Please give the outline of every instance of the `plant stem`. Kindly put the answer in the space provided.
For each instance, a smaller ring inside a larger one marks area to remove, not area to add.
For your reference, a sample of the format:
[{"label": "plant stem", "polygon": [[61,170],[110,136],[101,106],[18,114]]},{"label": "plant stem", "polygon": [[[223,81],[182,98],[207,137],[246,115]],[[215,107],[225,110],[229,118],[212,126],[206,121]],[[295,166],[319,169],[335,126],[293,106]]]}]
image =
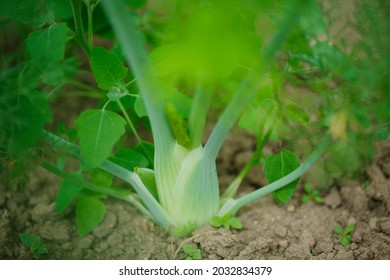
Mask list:
[{"label": "plant stem", "polygon": [[202,144],[202,142],[208,109],[209,107],[211,95],[205,89],[201,84],[198,84],[196,89],[189,119],[189,131],[191,142],[192,148],[195,148]]},{"label": "plant stem", "polygon": [[253,78],[249,77],[241,82],[240,86],[233,96],[228,105],[223,112],[221,116],[213,130],[205,146],[206,154],[208,154],[211,159],[215,160],[217,155],[225,140],[228,133],[235,123],[241,114],[243,110],[247,104],[255,87],[254,86]]},{"label": "plant stem", "polygon": [[143,214],[154,221],[154,220],[149,211],[132,196],[130,190],[122,189],[118,189],[103,187],[83,180],[72,174],[68,173],[45,161],[41,163],[41,166],[50,172],[60,177],[65,180],[66,180],[83,188],[116,198],[123,200],[131,204]]},{"label": "plant stem", "polygon": [[170,156],[174,153],[175,140],[172,134],[171,129],[165,114],[166,94],[162,86],[156,77],[146,49],[144,39],[141,32],[137,27],[135,15],[129,12],[122,1],[101,0],[103,7],[108,19],[109,19],[126,58],[133,72],[140,89],[150,121],[152,129],[155,148],[154,162],[157,188],[161,205],[167,210],[173,202],[173,189],[175,185],[175,181],[179,173],[180,167],[175,157]]},{"label": "plant stem", "polygon": [[[159,203],[148,190],[141,180],[138,175],[108,160],[106,160],[98,167],[108,172],[130,184],[135,190],[153,217],[157,224],[161,225],[163,228],[167,228],[174,223],[169,215],[161,206]],[[67,141],[47,131],[44,131],[41,139],[53,147],[61,150],[81,160],[83,160],[80,155],[80,150],[78,146]]]},{"label": "plant stem", "polygon": [[94,48],[93,47],[93,10],[94,8],[90,2],[87,4],[87,8],[88,24],[88,44],[90,49]]},{"label": "plant stem", "polygon": [[120,100],[117,100],[117,103],[125,118],[137,141],[138,145],[140,145],[140,146],[144,152],[145,155],[148,159],[150,163],[153,163],[153,159],[149,157],[149,154],[146,149],[144,145],[143,141],[139,135],[127,112],[122,103]]},{"label": "plant stem", "polygon": [[[267,132],[264,137],[260,136],[264,133],[260,132],[263,128],[260,128],[258,137],[262,138],[259,142],[259,138],[258,139],[258,143],[256,147],[256,150],[249,161],[246,164],[237,177],[235,178],[221,197],[221,201],[225,201],[235,196],[239,187],[241,183],[248,174],[253,167],[259,164],[260,160],[261,160],[262,154],[263,149],[269,138],[272,133],[272,128],[270,128]],[[260,126],[263,127],[263,125]]]},{"label": "plant stem", "polygon": [[127,122],[137,141],[137,143],[142,145],[142,140],[139,135],[128,114],[121,101],[119,100],[117,100],[117,103]]},{"label": "plant stem", "polygon": [[86,54],[89,56],[90,52],[89,46],[85,40],[85,35],[84,31],[82,18],[81,13],[81,4],[80,0],[70,0],[71,5],[72,9],[75,27],[75,36],[74,36],[76,40],[80,45]]},{"label": "plant stem", "polygon": [[307,159],[302,165],[292,172],[278,180],[251,193],[237,199],[232,199],[228,201],[223,205],[218,214],[220,217],[228,213],[235,215],[240,208],[247,204],[279,189],[294,181],[302,176],[320,157],[324,153],[330,142],[330,138],[329,135],[325,135],[318,147]]}]

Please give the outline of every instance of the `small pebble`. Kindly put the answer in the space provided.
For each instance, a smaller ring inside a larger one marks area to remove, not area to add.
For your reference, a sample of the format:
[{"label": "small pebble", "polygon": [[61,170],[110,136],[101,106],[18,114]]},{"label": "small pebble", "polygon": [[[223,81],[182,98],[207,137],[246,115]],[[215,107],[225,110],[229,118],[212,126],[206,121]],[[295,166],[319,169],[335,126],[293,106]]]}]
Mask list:
[{"label": "small pebble", "polygon": [[287,212],[291,212],[290,213],[295,211],[295,206],[290,204],[289,206],[288,204],[287,211]]}]

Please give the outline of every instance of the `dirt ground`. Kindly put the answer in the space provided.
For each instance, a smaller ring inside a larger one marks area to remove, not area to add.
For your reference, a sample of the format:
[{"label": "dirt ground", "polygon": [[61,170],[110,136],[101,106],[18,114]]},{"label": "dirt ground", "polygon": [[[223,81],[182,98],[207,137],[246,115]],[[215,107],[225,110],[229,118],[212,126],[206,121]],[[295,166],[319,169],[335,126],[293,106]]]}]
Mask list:
[{"label": "dirt ground", "polygon": [[[178,239],[171,236],[145,218],[131,206],[114,199],[106,199],[107,213],[103,223],[91,233],[82,238],[77,235],[73,206],[60,216],[54,209],[54,202],[60,179],[39,168],[32,176],[32,180],[23,192],[7,191],[0,185],[0,259],[33,259],[32,254],[21,244],[18,234],[24,232],[38,234],[47,245],[49,252],[44,259],[153,259],[182,259],[186,257],[179,247],[184,242],[190,243],[201,250],[203,259],[367,259],[371,260],[390,259],[390,141],[378,144],[377,158],[361,177],[360,181],[346,180],[336,183],[321,192],[325,204],[317,204],[311,201],[302,204],[303,187],[301,183],[291,202],[283,206],[277,205],[270,196],[260,199],[241,210],[238,214],[244,227],[241,231],[233,230],[215,229],[208,225],[196,231],[191,239]],[[254,142],[246,136],[234,135],[228,139],[218,160],[221,187],[226,186],[249,156]],[[351,244],[346,248],[340,244],[338,235],[332,232],[332,228],[337,225],[344,227],[352,223],[356,225]],[[245,181],[243,192],[250,191],[266,183],[260,170],[254,169]],[[311,180],[312,186],[317,184]]]}]

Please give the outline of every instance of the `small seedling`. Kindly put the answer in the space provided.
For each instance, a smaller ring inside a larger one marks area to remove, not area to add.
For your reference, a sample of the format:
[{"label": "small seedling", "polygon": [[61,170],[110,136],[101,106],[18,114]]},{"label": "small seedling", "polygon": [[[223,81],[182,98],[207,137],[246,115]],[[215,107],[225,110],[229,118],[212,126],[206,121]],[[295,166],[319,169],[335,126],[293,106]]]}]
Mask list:
[{"label": "small seedling", "polygon": [[302,203],[305,203],[309,201],[310,200],[312,200],[319,204],[325,203],[324,202],[324,201],[320,194],[318,190],[311,188],[313,187],[309,184],[307,182],[304,186],[304,189],[306,193],[302,198]]},{"label": "small seedling", "polygon": [[232,217],[229,213],[221,217],[219,216],[215,216],[210,220],[210,224],[214,227],[218,228],[223,227],[226,229],[234,228],[235,229],[242,229],[242,224],[238,218],[236,217]]},{"label": "small seedling", "polygon": [[42,243],[40,236],[35,235],[28,233],[21,233],[19,236],[23,245],[29,248],[35,259],[39,259],[41,258],[43,254],[47,254],[48,250],[46,244]]},{"label": "small seedling", "polygon": [[363,188],[361,189],[365,189],[363,190],[367,189],[370,183],[369,181],[365,181],[363,182],[361,187]]},{"label": "small seedling", "polygon": [[333,232],[339,234],[340,236],[339,240],[342,246],[343,245],[345,247],[349,245],[352,239],[352,233],[355,229],[355,224],[350,224],[343,230],[340,226],[336,226],[333,228]]},{"label": "small seedling", "polygon": [[182,247],[183,250],[186,255],[187,255],[186,260],[200,260],[202,259],[201,250],[196,248],[189,244],[184,244]]}]

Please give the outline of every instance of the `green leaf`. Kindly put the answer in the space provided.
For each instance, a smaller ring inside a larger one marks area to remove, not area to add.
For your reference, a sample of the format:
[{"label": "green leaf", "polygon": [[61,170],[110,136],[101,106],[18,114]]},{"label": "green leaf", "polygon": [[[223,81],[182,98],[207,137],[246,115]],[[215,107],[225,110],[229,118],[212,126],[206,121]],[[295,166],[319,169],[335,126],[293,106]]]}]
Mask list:
[{"label": "green leaf", "polygon": [[75,122],[80,139],[80,148],[82,156],[91,167],[97,167],[109,156],[114,145],[124,133],[126,121],[119,115],[113,112],[104,110],[91,109],[82,112]]},{"label": "green leaf", "polygon": [[65,49],[66,37],[68,30],[66,23],[51,24],[48,28],[33,32],[28,36],[27,41],[27,48],[30,55],[33,61],[42,69],[49,67],[54,65],[60,61],[64,58]]},{"label": "green leaf", "polygon": [[39,248],[36,250],[36,254],[39,256],[45,254],[49,253],[48,252],[47,246],[45,244],[41,244]]},{"label": "green leaf", "polygon": [[242,229],[243,227],[241,221],[236,217],[232,217],[230,218],[229,219],[229,224],[232,228],[237,229]]},{"label": "green leaf", "polygon": [[340,240],[341,245],[343,245],[345,247],[349,245],[351,240],[351,236],[342,236]]},{"label": "green leaf", "polygon": [[343,231],[341,227],[339,226],[334,226],[336,227],[332,227],[334,228],[332,229],[334,233],[341,234],[343,233]]},{"label": "green leaf", "polygon": [[78,231],[80,236],[83,236],[93,230],[98,225],[101,223],[104,217],[106,210],[105,204],[97,198],[93,197],[83,197],[78,200],[76,211],[76,223]]},{"label": "green leaf", "polygon": [[100,89],[109,90],[118,83],[123,81],[122,80],[126,77],[128,69],[124,65],[123,63],[115,53],[107,51],[107,50],[101,47],[92,48],[90,60],[90,65],[95,79]]},{"label": "green leaf", "polygon": [[[61,184],[56,198],[55,205],[56,212],[60,213],[64,211],[70,204],[71,202],[82,189],[81,187],[66,180],[63,180]],[[80,174],[78,177],[82,177]]]},{"label": "green leaf", "polygon": [[347,234],[353,232],[355,229],[355,224],[352,224],[348,225],[344,231],[344,234]]},{"label": "green leaf", "polygon": [[141,96],[137,97],[134,104],[134,109],[138,117],[143,117],[148,116],[148,114],[146,108],[146,107]]},{"label": "green leaf", "polygon": [[146,167],[150,164],[149,163],[147,159],[144,155],[137,151],[132,149],[125,149],[123,148],[118,151],[112,158],[111,156],[111,161],[131,171],[133,171],[135,167],[142,168]]},{"label": "green leaf", "polygon": [[[140,144],[138,144],[135,148],[136,151],[143,154],[144,156],[150,160],[153,160],[154,158],[154,146],[153,144],[146,141],[142,141],[142,145]],[[152,168],[153,168],[153,162],[149,162],[149,167]]]},{"label": "green leaf", "polygon": [[[266,160],[264,164],[264,170],[267,180],[271,183],[287,175],[296,169],[300,166],[300,162],[297,156],[296,156],[291,152],[287,150],[283,150],[277,154],[269,156]],[[283,204],[289,201],[294,192],[299,181],[299,178],[289,184],[273,192],[272,194],[276,201]]]},{"label": "green leaf", "polygon": [[128,0],[126,1],[128,5],[132,8],[139,8],[143,6],[147,3],[147,0]]},{"label": "green leaf", "polygon": [[305,194],[302,198],[302,203],[305,203],[309,201],[310,200],[310,196],[306,195]]},{"label": "green leaf", "polygon": [[147,188],[152,195],[157,199],[155,200],[159,200],[158,197],[157,185],[156,183],[155,174],[154,170],[146,168],[136,168],[135,167],[134,172],[137,173],[141,180]]},{"label": "green leaf", "polygon": [[179,228],[175,228],[175,235],[179,237],[186,237],[190,235],[197,227],[198,226],[196,222],[191,221],[187,223],[178,227]]},{"label": "green leaf", "polygon": [[101,186],[107,187],[111,187],[114,176],[110,173],[98,168],[95,168],[89,171],[91,182]]},{"label": "green leaf", "polygon": [[21,240],[22,244],[29,248],[31,248],[37,241],[40,242],[40,237],[29,233],[20,233],[19,236]]},{"label": "green leaf", "polygon": [[215,216],[211,218],[209,222],[212,226],[218,228],[222,226],[222,218],[218,216]]},{"label": "green leaf", "polygon": [[311,190],[311,185],[307,183],[304,185],[305,192],[306,191],[308,194],[311,193],[312,189]]},{"label": "green leaf", "polygon": [[188,255],[192,255],[192,254],[195,249],[195,247],[194,249],[191,245],[187,244],[184,244],[182,247],[183,251]]},{"label": "green leaf", "polygon": [[310,118],[306,112],[301,108],[297,106],[294,104],[289,104],[285,109],[285,115],[287,118],[288,119],[296,123],[301,124],[307,124],[310,122]]},{"label": "green leaf", "polygon": [[195,249],[195,250],[192,255],[192,259],[195,260],[201,260],[202,258],[201,254],[201,250],[199,249]]},{"label": "green leaf", "polygon": [[314,199],[315,202],[319,204],[325,203],[324,202],[323,198],[319,197],[320,196],[315,196]]},{"label": "green leaf", "polygon": [[38,0],[34,1],[28,0],[17,0],[19,1],[11,0],[0,0],[0,16],[6,18],[6,19],[10,18],[21,22],[35,26],[39,26],[47,22],[47,18],[45,13],[44,0]]}]

